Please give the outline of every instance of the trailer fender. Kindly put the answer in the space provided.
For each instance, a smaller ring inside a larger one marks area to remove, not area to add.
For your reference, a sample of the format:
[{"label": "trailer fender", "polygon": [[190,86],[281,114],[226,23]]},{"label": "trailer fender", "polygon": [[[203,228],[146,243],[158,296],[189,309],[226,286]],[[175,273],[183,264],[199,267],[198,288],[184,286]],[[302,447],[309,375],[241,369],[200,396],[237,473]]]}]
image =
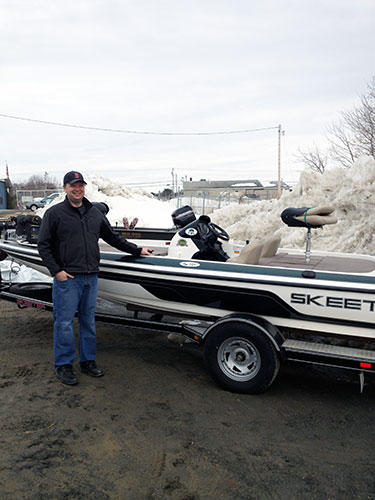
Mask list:
[{"label": "trailer fender", "polygon": [[16,283],[10,286],[9,292],[23,297],[39,299],[39,300],[47,302],[52,302],[52,284],[45,282],[28,282],[26,283]]},{"label": "trailer fender", "polygon": [[268,321],[261,317],[249,314],[245,314],[233,313],[217,320],[211,325],[207,329],[202,336],[202,341],[205,342],[213,329],[219,325],[227,323],[245,323],[254,327],[261,331],[271,341],[275,348],[279,353],[282,360],[287,359],[282,345],[285,339],[277,327]]}]

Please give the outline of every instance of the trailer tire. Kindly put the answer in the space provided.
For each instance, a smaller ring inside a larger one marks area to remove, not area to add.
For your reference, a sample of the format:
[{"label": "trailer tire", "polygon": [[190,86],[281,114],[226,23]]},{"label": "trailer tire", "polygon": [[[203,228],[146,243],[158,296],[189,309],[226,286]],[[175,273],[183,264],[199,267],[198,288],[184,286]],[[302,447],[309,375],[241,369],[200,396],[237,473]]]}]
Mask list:
[{"label": "trailer tire", "polygon": [[9,288],[9,292],[18,295],[25,297],[38,299],[47,302],[52,302],[52,284],[39,282],[32,282],[28,283],[17,283],[13,285]]},{"label": "trailer tire", "polygon": [[280,365],[280,356],[272,342],[265,333],[254,325],[233,320],[212,328],[205,343],[204,352],[204,357],[207,369],[212,377],[220,386],[229,391],[241,393],[254,394],[263,392],[271,385],[278,373]]}]

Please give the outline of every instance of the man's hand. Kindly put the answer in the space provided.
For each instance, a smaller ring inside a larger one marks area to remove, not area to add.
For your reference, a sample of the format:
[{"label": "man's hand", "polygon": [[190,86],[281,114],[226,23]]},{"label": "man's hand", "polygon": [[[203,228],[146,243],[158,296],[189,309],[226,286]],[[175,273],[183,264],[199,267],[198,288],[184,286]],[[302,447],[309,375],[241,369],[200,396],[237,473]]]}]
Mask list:
[{"label": "man's hand", "polygon": [[74,276],[71,275],[63,270],[59,272],[55,274],[55,276],[58,281],[67,281],[68,279],[69,278],[74,279]]},{"label": "man's hand", "polygon": [[142,248],[140,255],[152,255],[153,251],[152,249],[148,248]]}]

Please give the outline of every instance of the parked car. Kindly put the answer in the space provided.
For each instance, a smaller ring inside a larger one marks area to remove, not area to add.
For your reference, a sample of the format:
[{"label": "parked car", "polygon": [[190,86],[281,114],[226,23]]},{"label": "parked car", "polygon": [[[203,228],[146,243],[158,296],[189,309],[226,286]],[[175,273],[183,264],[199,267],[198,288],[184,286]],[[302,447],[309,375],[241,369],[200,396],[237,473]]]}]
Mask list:
[{"label": "parked car", "polygon": [[52,201],[59,196],[60,196],[61,193],[52,193],[52,194],[38,201],[34,200],[29,202],[26,202],[26,208],[34,211],[40,208],[43,208],[44,206]]}]

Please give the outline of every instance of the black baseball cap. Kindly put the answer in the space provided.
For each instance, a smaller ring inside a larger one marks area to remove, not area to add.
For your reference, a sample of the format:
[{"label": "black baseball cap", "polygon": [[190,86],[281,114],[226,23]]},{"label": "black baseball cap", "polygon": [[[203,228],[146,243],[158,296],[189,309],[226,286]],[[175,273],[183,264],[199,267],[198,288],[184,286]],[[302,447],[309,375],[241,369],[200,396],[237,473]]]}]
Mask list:
[{"label": "black baseball cap", "polygon": [[64,177],[63,182],[64,185],[69,184],[73,184],[77,182],[81,182],[85,184],[87,184],[84,179],[81,173],[76,171],[71,171],[67,173],[66,173]]}]

